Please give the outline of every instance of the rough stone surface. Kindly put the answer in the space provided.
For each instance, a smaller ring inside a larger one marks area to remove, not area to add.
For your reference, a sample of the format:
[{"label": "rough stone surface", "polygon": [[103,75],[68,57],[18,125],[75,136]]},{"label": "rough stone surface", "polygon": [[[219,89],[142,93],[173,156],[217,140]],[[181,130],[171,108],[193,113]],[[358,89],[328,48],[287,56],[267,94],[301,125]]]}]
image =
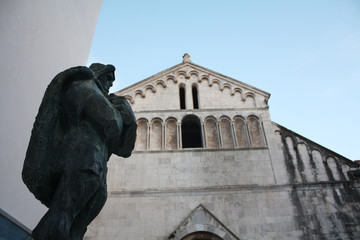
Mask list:
[{"label": "rough stone surface", "polygon": [[[109,197],[104,209],[90,227],[85,239],[181,239],[192,234],[203,232],[216,235],[222,239],[355,239],[360,238],[360,183],[357,177],[359,165],[326,148],[271,121],[267,101],[270,95],[263,91],[190,62],[190,56],[186,55],[183,63],[179,64],[118,92],[126,97],[132,105],[139,125],[137,144],[133,156],[126,160],[112,155],[109,164],[108,183]],[[202,139],[202,148],[182,148],[182,119],[190,114],[199,120]],[[185,86],[185,96],[186,109],[180,109],[179,85]],[[197,85],[199,109],[193,109],[193,98],[191,88]],[[205,215],[195,214],[200,205],[207,211]]]}]

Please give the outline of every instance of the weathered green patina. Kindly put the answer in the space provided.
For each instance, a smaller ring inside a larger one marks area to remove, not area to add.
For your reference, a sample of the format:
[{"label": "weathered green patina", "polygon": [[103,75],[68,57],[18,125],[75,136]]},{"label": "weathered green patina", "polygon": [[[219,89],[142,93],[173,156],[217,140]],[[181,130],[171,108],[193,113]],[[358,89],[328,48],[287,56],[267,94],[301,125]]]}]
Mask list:
[{"label": "weathered green patina", "polygon": [[68,69],[58,74],[48,86],[38,112],[33,128],[22,172],[23,181],[36,198],[49,208],[33,232],[33,239],[82,239],[90,222],[96,217],[102,208],[107,198],[106,176],[107,172],[107,162],[112,153],[125,157],[129,157],[134,147],[136,136],[136,120],[132,110],[125,98],[109,93],[109,89],[115,79],[115,66],[96,63],[89,68],[80,66]]}]

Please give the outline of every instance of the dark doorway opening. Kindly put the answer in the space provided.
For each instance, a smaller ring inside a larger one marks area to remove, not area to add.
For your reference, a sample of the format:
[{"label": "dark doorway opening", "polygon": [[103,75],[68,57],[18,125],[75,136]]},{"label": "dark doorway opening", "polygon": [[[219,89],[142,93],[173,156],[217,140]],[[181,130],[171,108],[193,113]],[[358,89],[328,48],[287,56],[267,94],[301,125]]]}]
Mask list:
[{"label": "dark doorway opening", "polygon": [[183,238],[180,240],[223,240],[223,238],[219,237],[220,236],[213,234],[215,233],[200,231],[198,232],[191,233],[187,235]]},{"label": "dark doorway opening", "polygon": [[189,115],[183,118],[181,127],[182,131],[182,148],[202,148],[202,143],[201,126],[199,118],[193,115]]}]

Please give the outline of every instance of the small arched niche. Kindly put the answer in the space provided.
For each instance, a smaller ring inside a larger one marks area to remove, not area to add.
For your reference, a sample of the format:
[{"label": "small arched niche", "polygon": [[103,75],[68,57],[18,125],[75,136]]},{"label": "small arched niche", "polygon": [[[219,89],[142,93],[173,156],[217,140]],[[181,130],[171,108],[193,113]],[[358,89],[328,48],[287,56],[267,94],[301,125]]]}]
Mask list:
[{"label": "small arched niche", "polygon": [[137,122],[138,125],[137,130],[137,137],[135,145],[135,150],[139,151],[143,151],[147,149],[148,128],[148,121],[145,119],[139,119]]},{"label": "small arched niche", "polygon": [[174,118],[170,118],[166,120],[166,136],[165,145],[166,149],[177,149],[177,128],[176,119]]},{"label": "small arched niche", "polygon": [[207,117],[205,123],[205,130],[206,136],[207,148],[216,149],[214,148],[219,148],[219,135],[218,131],[217,122],[215,118],[213,117]]},{"label": "small arched niche", "polygon": [[262,147],[264,146],[264,142],[262,137],[261,126],[259,121],[257,117],[253,116],[249,116],[251,117],[248,117],[248,124],[250,135],[252,147]]},{"label": "small arched niche", "polygon": [[152,120],[150,136],[150,149],[153,150],[160,150],[162,147],[162,121],[159,119],[155,119],[153,120]]},{"label": "small arched niche", "polygon": [[225,148],[234,148],[234,142],[231,125],[230,120],[228,117],[221,117],[220,120],[221,135],[222,141],[222,147]]},{"label": "small arched niche", "polygon": [[241,116],[236,116],[234,119],[234,123],[235,133],[236,137],[237,147],[241,148],[245,148],[249,147],[248,136],[246,124],[244,118],[240,117]]},{"label": "small arched niche", "polygon": [[201,148],[202,146],[202,140],[201,127],[200,120],[197,116],[193,115],[188,115],[183,118],[181,126],[182,138],[182,148]]}]

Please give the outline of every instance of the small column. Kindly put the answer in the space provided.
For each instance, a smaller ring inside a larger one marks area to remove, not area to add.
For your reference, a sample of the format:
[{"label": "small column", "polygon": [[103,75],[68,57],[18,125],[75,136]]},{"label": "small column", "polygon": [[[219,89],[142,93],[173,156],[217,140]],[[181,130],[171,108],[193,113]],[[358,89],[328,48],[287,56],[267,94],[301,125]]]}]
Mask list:
[{"label": "small column", "polygon": [[182,140],[181,127],[181,123],[177,123],[177,147],[178,149],[182,149]]},{"label": "small column", "polygon": [[186,84],[185,82],[186,88],[185,94],[186,102],[186,109],[190,109],[190,110],[194,109],[193,104],[192,89],[191,85],[187,82]]},{"label": "small column", "polygon": [[216,122],[216,123],[218,138],[219,142],[218,143],[218,148],[223,148],[222,139],[221,130],[221,126],[219,121]]},{"label": "small column", "polygon": [[162,134],[161,132],[162,138],[162,144],[161,149],[165,149],[165,145],[166,133],[166,124],[163,122],[161,122],[162,126]]},{"label": "small column", "polygon": [[205,122],[201,122],[201,126],[202,130],[201,132],[202,134],[203,144],[203,148],[207,148],[206,132],[205,123]]},{"label": "small column", "polygon": [[150,143],[151,129],[151,122],[147,124],[148,129],[147,130],[147,136],[146,140],[147,140],[146,146],[146,150],[150,149]]},{"label": "small column", "polygon": [[249,121],[247,119],[245,122],[246,126],[247,134],[249,144],[249,148],[250,146],[252,149],[253,145],[250,133],[249,124],[248,125]]},{"label": "small column", "polygon": [[232,135],[234,146],[234,148],[238,148],[238,144],[237,141],[235,128],[234,123],[234,121],[230,121],[230,124]]}]

